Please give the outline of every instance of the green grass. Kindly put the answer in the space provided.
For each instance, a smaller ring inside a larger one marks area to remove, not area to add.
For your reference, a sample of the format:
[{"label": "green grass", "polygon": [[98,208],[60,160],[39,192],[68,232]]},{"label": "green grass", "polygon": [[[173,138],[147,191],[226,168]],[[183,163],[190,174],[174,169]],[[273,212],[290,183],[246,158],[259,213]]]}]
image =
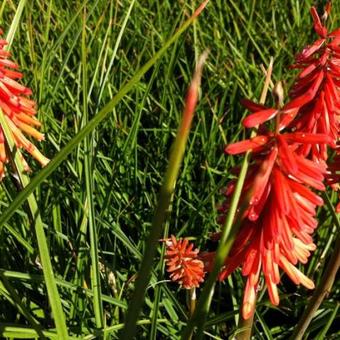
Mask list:
[{"label": "green grass", "polygon": [[[118,339],[132,294],[135,280],[144,252],[169,154],[182,114],[184,99],[198,57],[207,48],[211,51],[203,72],[201,94],[165,229],[166,233],[192,237],[202,250],[206,250],[209,233],[219,230],[217,206],[223,201],[222,189],[233,176],[228,170],[242,159],[223,155],[224,145],[245,136],[240,121],[246,113],[238,101],[245,96],[258,101],[265,77],[259,65],[268,66],[270,56],[274,57],[273,81],[283,80],[287,89],[295,73],[288,68],[297,52],[314,39],[309,11],[312,1],[211,1],[200,16],[146,71],[124,92],[120,92],[144,65],[150,61],[199,5],[199,1],[67,1],[37,0],[26,2],[13,39],[11,50],[25,75],[23,82],[33,90],[46,138],[38,147],[53,161],[39,176],[40,166],[32,161],[31,188],[41,217],[40,232],[46,235],[54,278],[50,278],[57,286],[70,337]],[[49,338],[58,338],[55,327],[55,312],[51,312],[42,265],[44,261],[40,253],[30,209],[27,203],[11,205],[21,188],[9,167],[1,186],[0,273],[0,335],[5,338],[33,338],[42,333]],[[159,245],[137,330],[138,339],[178,339],[188,320],[185,291],[166,281]],[[292,286],[283,276],[280,307],[272,307],[265,291],[260,292],[253,336],[257,339],[285,339],[290,336],[312,293]],[[238,270],[227,282],[217,283],[205,329],[206,339],[224,339],[236,333],[238,308],[243,292],[243,278]],[[331,210],[325,206],[319,210],[320,225],[315,237],[318,247],[304,270],[318,284],[331,255],[337,231]],[[306,333],[307,338],[337,338],[339,288],[336,284],[324,301]],[[7,33],[14,19],[19,1],[6,0],[0,3],[0,26]],[[340,3],[334,1],[331,21],[334,27],[340,26]],[[73,139],[84,128],[89,130],[79,138]],[[331,194],[332,203],[336,201],[336,195]]]}]

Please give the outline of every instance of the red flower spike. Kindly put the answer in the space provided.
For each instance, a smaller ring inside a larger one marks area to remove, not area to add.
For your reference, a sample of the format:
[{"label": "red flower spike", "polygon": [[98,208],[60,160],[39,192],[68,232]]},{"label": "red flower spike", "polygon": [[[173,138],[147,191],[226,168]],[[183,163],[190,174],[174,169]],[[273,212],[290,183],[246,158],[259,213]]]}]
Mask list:
[{"label": "red flower spike", "polygon": [[[305,158],[301,151],[301,147],[308,145],[315,146],[321,144],[326,145],[333,144],[333,140],[326,134],[317,134],[302,132],[293,132],[282,134],[269,133],[245,141],[232,144],[226,148],[227,153],[235,154],[252,150],[252,161],[241,194],[240,204],[248,203],[248,207],[242,217],[241,228],[218,279],[223,280],[238,267],[242,266],[242,275],[247,276],[247,281],[244,296],[242,312],[244,318],[248,318],[255,307],[256,292],[261,272],[263,273],[270,300],[275,305],[279,304],[278,285],[280,281],[279,267],[298,285],[301,284],[310,289],[314,288],[314,283],[295,267],[299,263],[306,263],[310,254],[315,248],[311,235],[318,224],[315,218],[317,206],[323,205],[323,200],[317,195],[311,191],[309,187],[321,190],[325,189],[323,183],[327,168],[324,162],[316,162]],[[223,212],[228,208],[230,199],[236,187],[232,184],[225,193],[227,198]],[[205,258],[207,271],[211,269],[213,257],[206,254]]]},{"label": "red flower spike", "polygon": [[[333,141],[333,148],[338,138],[339,132],[340,96],[340,83],[339,79],[340,75],[340,28],[328,33],[322,22],[314,6],[311,10],[315,31],[322,38],[317,40],[312,44],[304,49],[296,58],[296,62],[293,68],[300,68],[301,71],[290,93],[291,100],[283,109],[298,108],[298,113],[295,120],[290,123],[288,127],[296,131],[316,134],[320,133],[327,134]],[[313,146],[304,146],[301,151],[305,156],[309,156],[315,160],[327,160],[327,147],[320,142]],[[331,7],[329,3],[325,8],[324,21],[330,12]]]},{"label": "red flower spike", "polygon": [[[279,305],[279,296],[277,286],[280,282],[280,269],[284,271],[296,285],[302,285],[309,289],[314,289],[314,283],[295,266],[299,263],[305,264],[316,247],[311,236],[317,226],[316,208],[323,204],[323,200],[310,189],[325,190],[324,179],[327,174],[327,182],[338,189],[340,176],[340,157],[336,157],[328,172],[326,165],[328,144],[334,148],[339,135],[340,95],[340,28],[328,34],[314,6],[311,10],[315,31],[321,37],[301,52],[296,58],[296,64],[292,67],[302,69],[290,93],[291,100],[280,110],[266,107],[248,100],[242,100],[242,104],[253,113],[244,119],[243,125],[250,128],[259,125],[259,136],[226,146],[225,153],[236,154],[252,151],[252,158],[242,191],[239,205],[248,207],[242,213],[240,230],[219,276],[219,280],[225,280],[237,267],[242,267],[242,275],[247,277],[242,310],[242,315],[246,319],[252,315],[255,307],[257,289],[261,273],[263,274],[269,297],[273,305]],[[226,199],[220,211],[225,214],[230,205],[230,201],[235,189],[235,183],[227,186]],[[202,257],[206,270],[211,270],[215,253],[203,253]],[[275,134],[268,131],[264,123],[278,115]],[[330,11],[330,4],[327,4],[322,20],[325,21]],[[290,128],[290,133],[277,133],[286,128]],[[340,202],[336,209],[340,212]]]},{"label": "red flower spike", "polygon": [[198,249],[193,250],[194,244],[190,244],[187,239],[182,240],[182,239],[177,240],[173,234],[170,239],[165,240],[166,244],[166,253],[165,258],[166,260],[167,270],[170,274],[171,281],[178,282],[184,289],[190,289],[195,287],[199,287],[199,283],[203,282],[205,273],[204,270],[204,263],[198,257]]},{"label": "red flower spike", "polygon": [[[29,153],[44,166],[50,161],[42,155],[38,149],[24,136],[23,132],[28,135],[39,141],[44,140],[44,135],[35,129],[42,124],[34,117],[36,113],[36,103],[25,97],[31,95],[32,91],[28,88],[18,83],[15,79],[22,79],[22,73],[10,69],[19,69],[17,64],[8,59],[10,52],[3,50],[7,42],[1,38],[0,43],[0,108],[4,115],[18,148],[22,148]],[[4,177],[4,164],[8,161],[7,157],[5,144],[6,142],[3,130],[0,126],[0,179]],[[29,168],[25,160],[22,158],[23,167],[27,170]],[[0,34],[2,34],[1,29]]]}]

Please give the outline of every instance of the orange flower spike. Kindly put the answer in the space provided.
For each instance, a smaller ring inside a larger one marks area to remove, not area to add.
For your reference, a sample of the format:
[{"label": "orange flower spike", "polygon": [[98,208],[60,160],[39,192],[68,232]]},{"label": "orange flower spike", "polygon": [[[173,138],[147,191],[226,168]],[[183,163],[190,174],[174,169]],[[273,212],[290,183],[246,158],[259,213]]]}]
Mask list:
[{"label": "orange flower spike", "polygon": [[[38,141],[44,140],[44,135],[35,128],[40,127],[41,123],[34,116],[37,114],[35,101],[26,98],[33,93],[30,89],[19,83],[15,80],[22,78],[22,74],[16,70],[20,67],[15,63],[8,59],[11,54],[3,48],[7,45],[6,40],[0,38],[0,107],[5,117],[9,128],[13,135],[16,147],[25,149],[29,153],[44,166],[49,162],[49,159],[42,155],[38,149],[26,138],[24,134],[32,137]],[[0,126],[0,180],[4,175],[4,163],[7,162],[6,148],[5,144],[6,140],[4,133]],[[21,161],[24,169],[27,171],[30,167],[22,156]],[[0,35],[3,33],[0,29]]]},{"label": "orange flower spike", "polygon": [[165,259],[167,267],[167,271],[170,273],[170,277],[172,281],[177,282],[185,289],[190,289],[196,287],[203,281],[205,273],[204,272],[204,263],[198,257],[198,249],[193,250],[194,244],[190,243],[187,239],[182,240],[182,239],[177,240],[173,234],[170,239],[165,240],[166,244],[166,252]]}]

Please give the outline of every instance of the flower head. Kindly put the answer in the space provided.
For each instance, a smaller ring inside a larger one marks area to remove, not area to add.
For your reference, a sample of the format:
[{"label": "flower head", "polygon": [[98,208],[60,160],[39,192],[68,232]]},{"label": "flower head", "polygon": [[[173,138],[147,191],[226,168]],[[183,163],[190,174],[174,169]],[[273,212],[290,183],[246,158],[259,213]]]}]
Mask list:
[{"label": "flower head", "polygon": [[[296,63],[293,67],[302,69],[290,93],[290,101],[284,105],[282,96],[277,97],[278,108],[269,108],[261,104],[257,104],[249,100],[243,100],[242,104],[252,112],[243,121],[243,125],[248,128],[257,128],[258,136],[226,146],[225,152],[229,154],[251,153],[250,163],[241,193],[235,219],[239,224],[239,231],[218,278],[223,280],[240,266],[243,275],[247,278],[243,301],[242,314],[245,319],[249,318],[254,311],[260,276],[264,277],[270,300],[275,305],[279,304],[278,284],[280,283],[280,269],[295,283],[310,289],[314,289],[314,283],[297,268],[298,263],[306,264],[312,251],[316,248],[311,235],[317,226],[316,209],[324,202],[313,190],[325,190],[324,180],[338,188],[340,158],[336,157],[328,171],[326,163],[328,146],[336,148],[339,132],[340,96],[340,29],[329,33],[317,13],[316,8],[311,8],[315,32],[321,37],[296,57]],[[230,204],[230,200],[235,190],[235,181],[230,181],[225,192],[226,199],[221,209],[223,221]],[[201,257],[208,272],[212,269],[215,253],[203,253]],[[326,20],[330,10],[329,4],[322,19]],[[240,169],[231,170],[237,175]],[[270,122],[274,118],[274,123]]]},{"label": "flower head", "polygon": [[198,287],[201,282],[203,282],[204,276],[204,264],[198,257],[199,250],[197,249],[193,250],[194,244],[190,243],[187,239],[182,240],[182,239],[177,240],[173,234],[170,239],[165,240],[166,244],[166,254],[165,258],[166,260],[167,270],[170,274],[171,281],[178,282],[183,288],[188,289]]},{"label": "flower head", "polygon": [[[252,150],[252,162],[249,169],[242,192],[240,204],[246,207],[241,216],[242,221],[240,229],[230,253],[220,274],[220,280],[223,280],[237,268],[241,266],[243,275],[247,277],[242,313],[246,320],[255,308],[256,292],[261,273],[263,274],[271,302],[275,305],[279,305],[278,285],[280,281],[279,269],[283,270],[295,284],[301,284],[310,289],[314,287],[314,283],[296,268],[297,262],[306,263],[311,251],[316,249],[311,236],[318,223],[315,218],[317,206],[323,205],[323,200],[310,189],[325,190],[324,179],[326,172],[326,165],[324,161],[316,162],[308,159],[300,152],[301,146],[308,144],[312,146],[319,143],[332,144],[332,140],[327,134],[318,134],[297,132],[287,133],[268,133],[246,140],[226,146],[226,152],[230,154],[237,154]],[[226,191],[227,198],[222,210],[224,213],[229,207],[229,199],[234,190],[233,182]],[[262,115],[256,112],[245,119],[250,124],[259,124],[258,117]]]},{"label": "flower head", "polygon": [[[334,31],[329,33],[327,29],[323,24],[315,8],[316,7],[312,7],[311,12],[314,24],[314,28],[319,37],[313,44],[304,48],[302,52],[296,56],[296,61],[293,67],[301,70],[290,92],[291,101],[283,108],[286,110],[297,109],[298,113],[296,118],[289,127],[294,130],[312,133],[321,133],[326,134],[332,138],[334,143],[337,141],[339,132],[340,96],[340,83],[339,79],[340,75],[340,28]],[[312,149],[307,146],[304,151],[305,155],[312,153],[313,158],[327,160],[327,149],[325,145],[320,145],[319,149]],[[327,6],[323,18],[326,19],[330,11],[330,6]]]},{"label": "flower head", "polygon": [[[11,53],[4,49],[7,44],[6,40],[0,38],[0,108],[13,135],[17,147],[22,148],[29,153],[43,165],[46,165],[49,161],[24,135],[30,136],[39,141],[44,140],[44,135],[36,130],[41,124],[36,117],[36,102],[27,98],[32,93],[30,89],[20,84],[17,80],[22,78],[22,74],[18,70],[18,65],[9,59]],[[0,177],[4,177],[4,165],[8,160],[8,156],[6,150],[6,138],[3,130],[0,126]],[[22,159],[25,168],[29,170],[27,163]],[[0,35],[3,33],[0,30]]]}]

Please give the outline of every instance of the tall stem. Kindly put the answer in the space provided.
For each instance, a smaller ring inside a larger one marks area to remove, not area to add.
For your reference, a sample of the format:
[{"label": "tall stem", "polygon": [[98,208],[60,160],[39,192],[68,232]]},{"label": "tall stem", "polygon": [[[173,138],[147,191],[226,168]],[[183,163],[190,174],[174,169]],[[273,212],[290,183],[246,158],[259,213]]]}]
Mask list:
[{"label": "tall stem", "polygon": [[136,324],[140,310],[144,300],[145,291],[148,283],[154,257],[163,226],[168,214],[168,210],[171,202],[179,172],[182,162],[189,134],[194,113],[198,99],[198,93],[203,65],[208,53],[204,53],[201,57],[194,74],[193,79],[187,94],[183,116],[174,142],[172,146],[169,159],[169,163],[160,192],[158,203],[152,223],[151,230],[146,243],[145,251],[136,282],[134,292],[129,306],[123,331],[119,339],[129,340],[134,338],[136,328]]},{"label": "tall stem", "polygon": [[[239,315],[239,319],[238,328],[239,332],[236,336],[236,340],[247,340],[251,338],[255,312],[255,307],[248,319],[245,320],[242,315],[242,306],[240,309]],[[267,71],[265,71],[266,76],[266,80],[263,88],[260,100],[260,104],[264,104],[266,100],[267,95],[270,83],[271,83],[271,77],[273,65],[273,59],[271,58],[270,64]],[[282,104],[283,100],[282,96],[278,96],[278,107],[280,107],[284,104]],[[277,121],[276,127],[278,130],[279,122],[279,121]],[[281,93],[283,92],[282,90]]]},{"label": "tall stem", "polygon": [[251,339],[253,325],[255,312],[255,308],[252,312],[251,316],[247,319],[245,320],[242,316],[240,311],[240,314],[238,328],[238,332],[236,336],[234,337],[238,340],[246,340]]},{"label": "tall stem", "polygon": [[[194,313],[190,319],[182,335],[182,339],[190,339],[196,326],[198,327],[196,339],[202,339],[206,319],[210,306],[216,280],[227,256],[228,256],[241,224],[241,217],[248,202],[244,202],[239,208],[239,202],[243,186],[245,180],[250,159],[250,152],[247,152],[243,161],[239,176],[226,218],[226,221],[223,227],[221,238],[216,253],[213,268],[203,288]],[[271,58],[264,85],[260,101],[264,103],[269,87],[273,64],[273,58]],[[251,135],[254,136],[256,132],[254,130]],[[238,215],[240,218],[236,218]]]}]

